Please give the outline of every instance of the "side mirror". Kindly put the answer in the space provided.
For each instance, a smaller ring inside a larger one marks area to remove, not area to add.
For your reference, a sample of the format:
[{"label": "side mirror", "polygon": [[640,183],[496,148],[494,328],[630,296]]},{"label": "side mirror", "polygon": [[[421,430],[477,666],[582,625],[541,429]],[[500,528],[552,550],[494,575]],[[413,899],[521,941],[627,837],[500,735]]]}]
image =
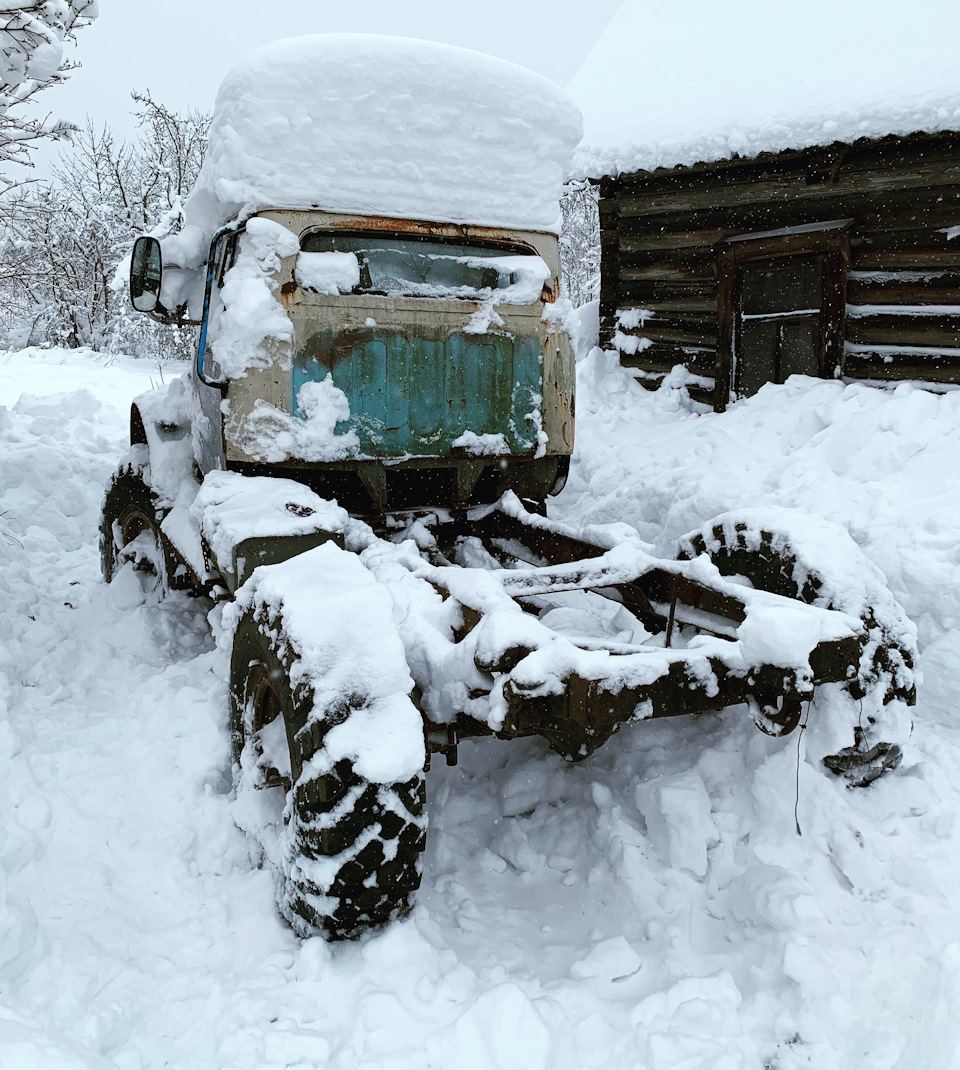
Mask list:
[{"label": "side mirror", "polygon": [[158,309],[162,274],[162,261],[160,245],[156,238],[148,236],[140,236],[136,241],[133,248],[131,260],[129,282],[131,301],[137,311],[149,313]]}]

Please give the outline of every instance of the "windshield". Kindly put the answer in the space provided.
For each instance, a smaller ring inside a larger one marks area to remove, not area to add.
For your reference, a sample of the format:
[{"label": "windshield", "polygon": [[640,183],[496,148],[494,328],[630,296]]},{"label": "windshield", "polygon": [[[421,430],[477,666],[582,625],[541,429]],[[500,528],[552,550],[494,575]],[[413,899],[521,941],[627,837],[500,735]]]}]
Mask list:
[{"label": "windshield", "polygon": [[297,271],[299,285],[323,293],[348,293],[495,301],[499,303],[530,304],[538,300],[544,283],[551,275],[542,258],[521,246],[426,240],[414,235],[384,236],[374,233],[313,233],[303,238]]}]

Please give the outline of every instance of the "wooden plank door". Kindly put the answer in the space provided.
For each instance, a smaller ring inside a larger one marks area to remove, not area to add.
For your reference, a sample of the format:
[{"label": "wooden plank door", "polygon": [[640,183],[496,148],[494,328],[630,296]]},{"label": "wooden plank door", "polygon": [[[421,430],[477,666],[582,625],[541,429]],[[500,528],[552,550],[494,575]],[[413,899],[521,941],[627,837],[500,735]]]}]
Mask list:
[{"label": "wooden plank door", "polygon": [[807,260],[746,264],[740,269],[734,366],[734,392],[741,397],[754,395],[766,382],[783,383],[791,374],[820,375],[823,344],[822,314],[824,270],[824,257],[818,256]]}]

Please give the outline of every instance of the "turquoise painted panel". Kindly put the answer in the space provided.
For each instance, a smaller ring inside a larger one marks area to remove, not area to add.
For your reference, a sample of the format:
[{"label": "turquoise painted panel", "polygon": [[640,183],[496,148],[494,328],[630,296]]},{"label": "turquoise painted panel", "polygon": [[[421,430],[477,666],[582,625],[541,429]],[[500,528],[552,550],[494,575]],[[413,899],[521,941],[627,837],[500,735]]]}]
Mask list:
[{"label": "turquoise painted panel", "polygon": [[[409,412],[414,416],[410,431],[411,437],[426,446],[440,442],[444,435],[447,408],[445,392],[438,388],[444,381],[445,355],[443,343],[437,341],[422,339],[409,346],[409,363],[410,377],[408,383]],[[433,449],[427,448],[423,452],[430,453]]]},{"label": "turquoise painted panel", "polygon": [[411,368],[411,355],[415,347],[408,344],[398,335],[392,335],[389,340],[389,360],[384,370],[385,374],[383,409],[383,419],[387,436],[392,439],[409,427],[411,412],[410,400]]},{"label": "turquoise painted panel", "polygon": [[444,349],[443,399],[445,408],[443,430],[448,441],[463,433],[466,428],[466,401],[465,348],[462,335],[454,335],[445,342]]},{"label": "turquoise painted panel", "polygon": [[528,418],[541,393],[542,371],[537,338],[514,338],[504,335],[453,335],[443,340],[410,337],[400,332],[371,331],[369,335],[345,337],[327,331],[310,339],[305,349],[312,355],[295,360],[293,372],[293,397],[305,382],[321,380],[331,373],[335,385],[346,394],[350,404],[350,419],[337,426],[338,433],[355,430],[364,454],[382,457],[448,455],[451,442],[468,429],[477,434],[503,434],[513,453],[529,453],[537,447],[536,423]]},{"label": "turquoise painted panel", "polygon": [[356,413],[361,426],[374,442],[383,435],[388,353],[386,340],[375,338],[356,343],[347,359],[338,361],[334,368],[334,382],[350,399],[351,414]]},{"label": "turquoise painted panel", "polygon": [[500,396],[507,396],[505,391],[496,389],[500,383],[510,383],[512,374],[512,351],[508,361],[497,345],[491,343],[481,344],[475,342],[465,345],[463,364],[464,374],[464,396],[466,400],[466,426],[471,429],[492,422],[497,427],[503,426],[503,407],[497,403]]},{"label": "turquoise painted panel", "polygon": [[[513,389],[509,413],[504,417],[512,428],[506,437],[513,451],[520,452],[535,450],[538,444],[538,431],[542,423],[542,397],[543,393],[542,360],[537,338],[527,338],[521,341],[522,357],[514,361]],[[540,418],[536,421],[532,418],[535,413]]]}]

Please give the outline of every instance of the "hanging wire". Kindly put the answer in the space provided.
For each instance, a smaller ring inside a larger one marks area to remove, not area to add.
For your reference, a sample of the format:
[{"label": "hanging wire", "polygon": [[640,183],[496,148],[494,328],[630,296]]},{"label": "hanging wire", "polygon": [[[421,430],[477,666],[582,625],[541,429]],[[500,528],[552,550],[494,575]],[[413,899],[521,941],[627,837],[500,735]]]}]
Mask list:
[{"label": "hanging wire", "polygon": [[806,714],[803,721],[799,727],[797,753],[796,774],[794,815],[797,835],[802,837],[802,833],[798,818],[800,761],[802,736],[808,722],[812,701],[812,695],[807,704]]}]

